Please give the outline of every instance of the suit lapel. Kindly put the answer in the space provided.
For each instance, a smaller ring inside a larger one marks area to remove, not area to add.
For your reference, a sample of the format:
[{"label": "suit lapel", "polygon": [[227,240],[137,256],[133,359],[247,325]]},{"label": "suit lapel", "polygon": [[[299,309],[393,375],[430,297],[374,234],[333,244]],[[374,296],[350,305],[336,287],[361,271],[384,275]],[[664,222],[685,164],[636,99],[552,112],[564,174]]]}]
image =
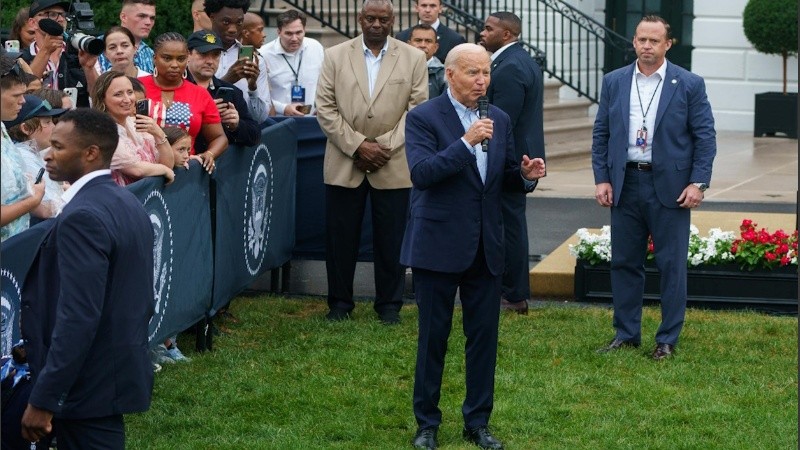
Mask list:
[{"label": "suit lapel", "polygon": [[674,68],[673,64],[668,61],[665,76],[665,78],[662,83],[662,89],[655,121],[653,133],[656,132],[670,102],[677,89],[680,82],[677,71]]},{"label": "suit lapel", "polygon": [[382,58],[379,71],[377,75],[373,90],[373,94],[370,100],[370,107],[374,98],[377,98],[381,90],[388,80],[390,75],[394,70],[399,58],[398,46],[396,41],[389,39],[389,44],[386,52]]},{"label": "suit lapel", "polygon": [[623,128],[627,134],[630,124],[630,104],[631,86],[635,62],[622,74],[624,75],[618,79],[620,93],[616,100],[622,104],[620,109]]},{"label": "suit lapel", "polygon": [[351,41],[351,49],[349,53],[350,65],[353,71],[356,81],[365,103],[370,103],[369,86],[369,81],[367,78],[367,74],[365,58],[361,44],[363,38],[360,36]]}]

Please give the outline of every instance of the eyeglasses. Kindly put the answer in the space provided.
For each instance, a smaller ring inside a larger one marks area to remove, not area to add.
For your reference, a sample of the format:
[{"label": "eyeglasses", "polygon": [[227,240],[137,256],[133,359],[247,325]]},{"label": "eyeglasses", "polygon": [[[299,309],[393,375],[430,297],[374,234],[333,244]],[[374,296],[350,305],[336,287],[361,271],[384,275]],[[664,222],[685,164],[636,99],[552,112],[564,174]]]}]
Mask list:
[{"label": "eyeglasses", "polygon": [[66,18],[66,14],[65,12],[53,11],[48,11],[44,12],[41,12],[37,14],[38,17],[45,18],[45,17],[52,20],[56,20],[60,17],[62,18]]},{"label": "eyeglasses", "polygon": [[12,67],[0,75],[0,77],[5,77],[12,73],[12,72],[18,77],[22,76],[21,75],[22,70],[20,66],[18,61],[15,61],[15,62]]}]

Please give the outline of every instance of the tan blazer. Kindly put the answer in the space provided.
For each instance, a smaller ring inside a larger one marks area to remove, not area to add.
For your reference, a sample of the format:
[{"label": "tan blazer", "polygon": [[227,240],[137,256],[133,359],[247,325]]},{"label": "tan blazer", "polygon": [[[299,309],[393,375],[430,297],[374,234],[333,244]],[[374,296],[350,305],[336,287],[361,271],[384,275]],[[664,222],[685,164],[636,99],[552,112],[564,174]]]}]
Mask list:
[{"label": "tan blazer", "polygon": [[[355,38],[326,50],[316,92],[317,119],[328,139],[324,161],[324,184],[353,188],[358,187],[366,175],[371,186],[378,189],[411,188],[410,175],[405,153],[405,114],[415,106],[427,100],[428,92],[428,74],[424,52],[388,36],[388,48],[382,60],[371,99],[361,35]],[[354,166],[353,153],[366,138],[373,138],[381,145],[391,149],[391,160],[379,170],[367,174]]]}]

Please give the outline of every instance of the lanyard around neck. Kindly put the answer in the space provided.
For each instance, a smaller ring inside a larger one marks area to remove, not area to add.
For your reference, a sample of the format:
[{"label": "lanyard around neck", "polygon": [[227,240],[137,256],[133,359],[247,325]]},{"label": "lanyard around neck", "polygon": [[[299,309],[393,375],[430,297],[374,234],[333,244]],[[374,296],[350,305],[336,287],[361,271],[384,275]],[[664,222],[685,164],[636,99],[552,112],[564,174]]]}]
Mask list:
[{"label": "lanyard around neck", "polygon": [[299,73],[302,62],[303,55],[303,51],[301,50],[300,52],[298,65],[296,70],[293,68],[291,64],[286,57],[286,54],[282,53],[281,55],[289,67],[292,72],[294,76],[295,81],[295,85],[299,83]]},{"label": "lanyard around neck", "polygon": [[646,118],[655,96],[662,81],[662,79],[659,79],[654,91],[649,102],[646,110],[644,109],[639,88],[638,76],[634,76],[635,79],[637,94],[641,111],[643,116],[643,125],[645,122]]}]

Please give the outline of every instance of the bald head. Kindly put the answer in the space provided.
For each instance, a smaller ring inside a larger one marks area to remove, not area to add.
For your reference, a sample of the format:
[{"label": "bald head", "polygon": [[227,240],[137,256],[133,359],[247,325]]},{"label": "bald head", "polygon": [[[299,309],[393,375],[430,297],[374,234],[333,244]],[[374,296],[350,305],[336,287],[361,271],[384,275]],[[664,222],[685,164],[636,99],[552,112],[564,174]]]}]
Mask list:
[{"label": "bald head", "polygon": [[244,16],[243,26],[247,28],[257,26],[264,26],[264,22],[262,18],[258,14],[251,12],[247,12]]},{"label": "bald head", "polygon": [[205,0],[194,0],[191,7],[192,11],[193,25],[193,31],[207,30],[210,31],[212,26],[210,19],[205,12],[205,5],[204,7]]}]

